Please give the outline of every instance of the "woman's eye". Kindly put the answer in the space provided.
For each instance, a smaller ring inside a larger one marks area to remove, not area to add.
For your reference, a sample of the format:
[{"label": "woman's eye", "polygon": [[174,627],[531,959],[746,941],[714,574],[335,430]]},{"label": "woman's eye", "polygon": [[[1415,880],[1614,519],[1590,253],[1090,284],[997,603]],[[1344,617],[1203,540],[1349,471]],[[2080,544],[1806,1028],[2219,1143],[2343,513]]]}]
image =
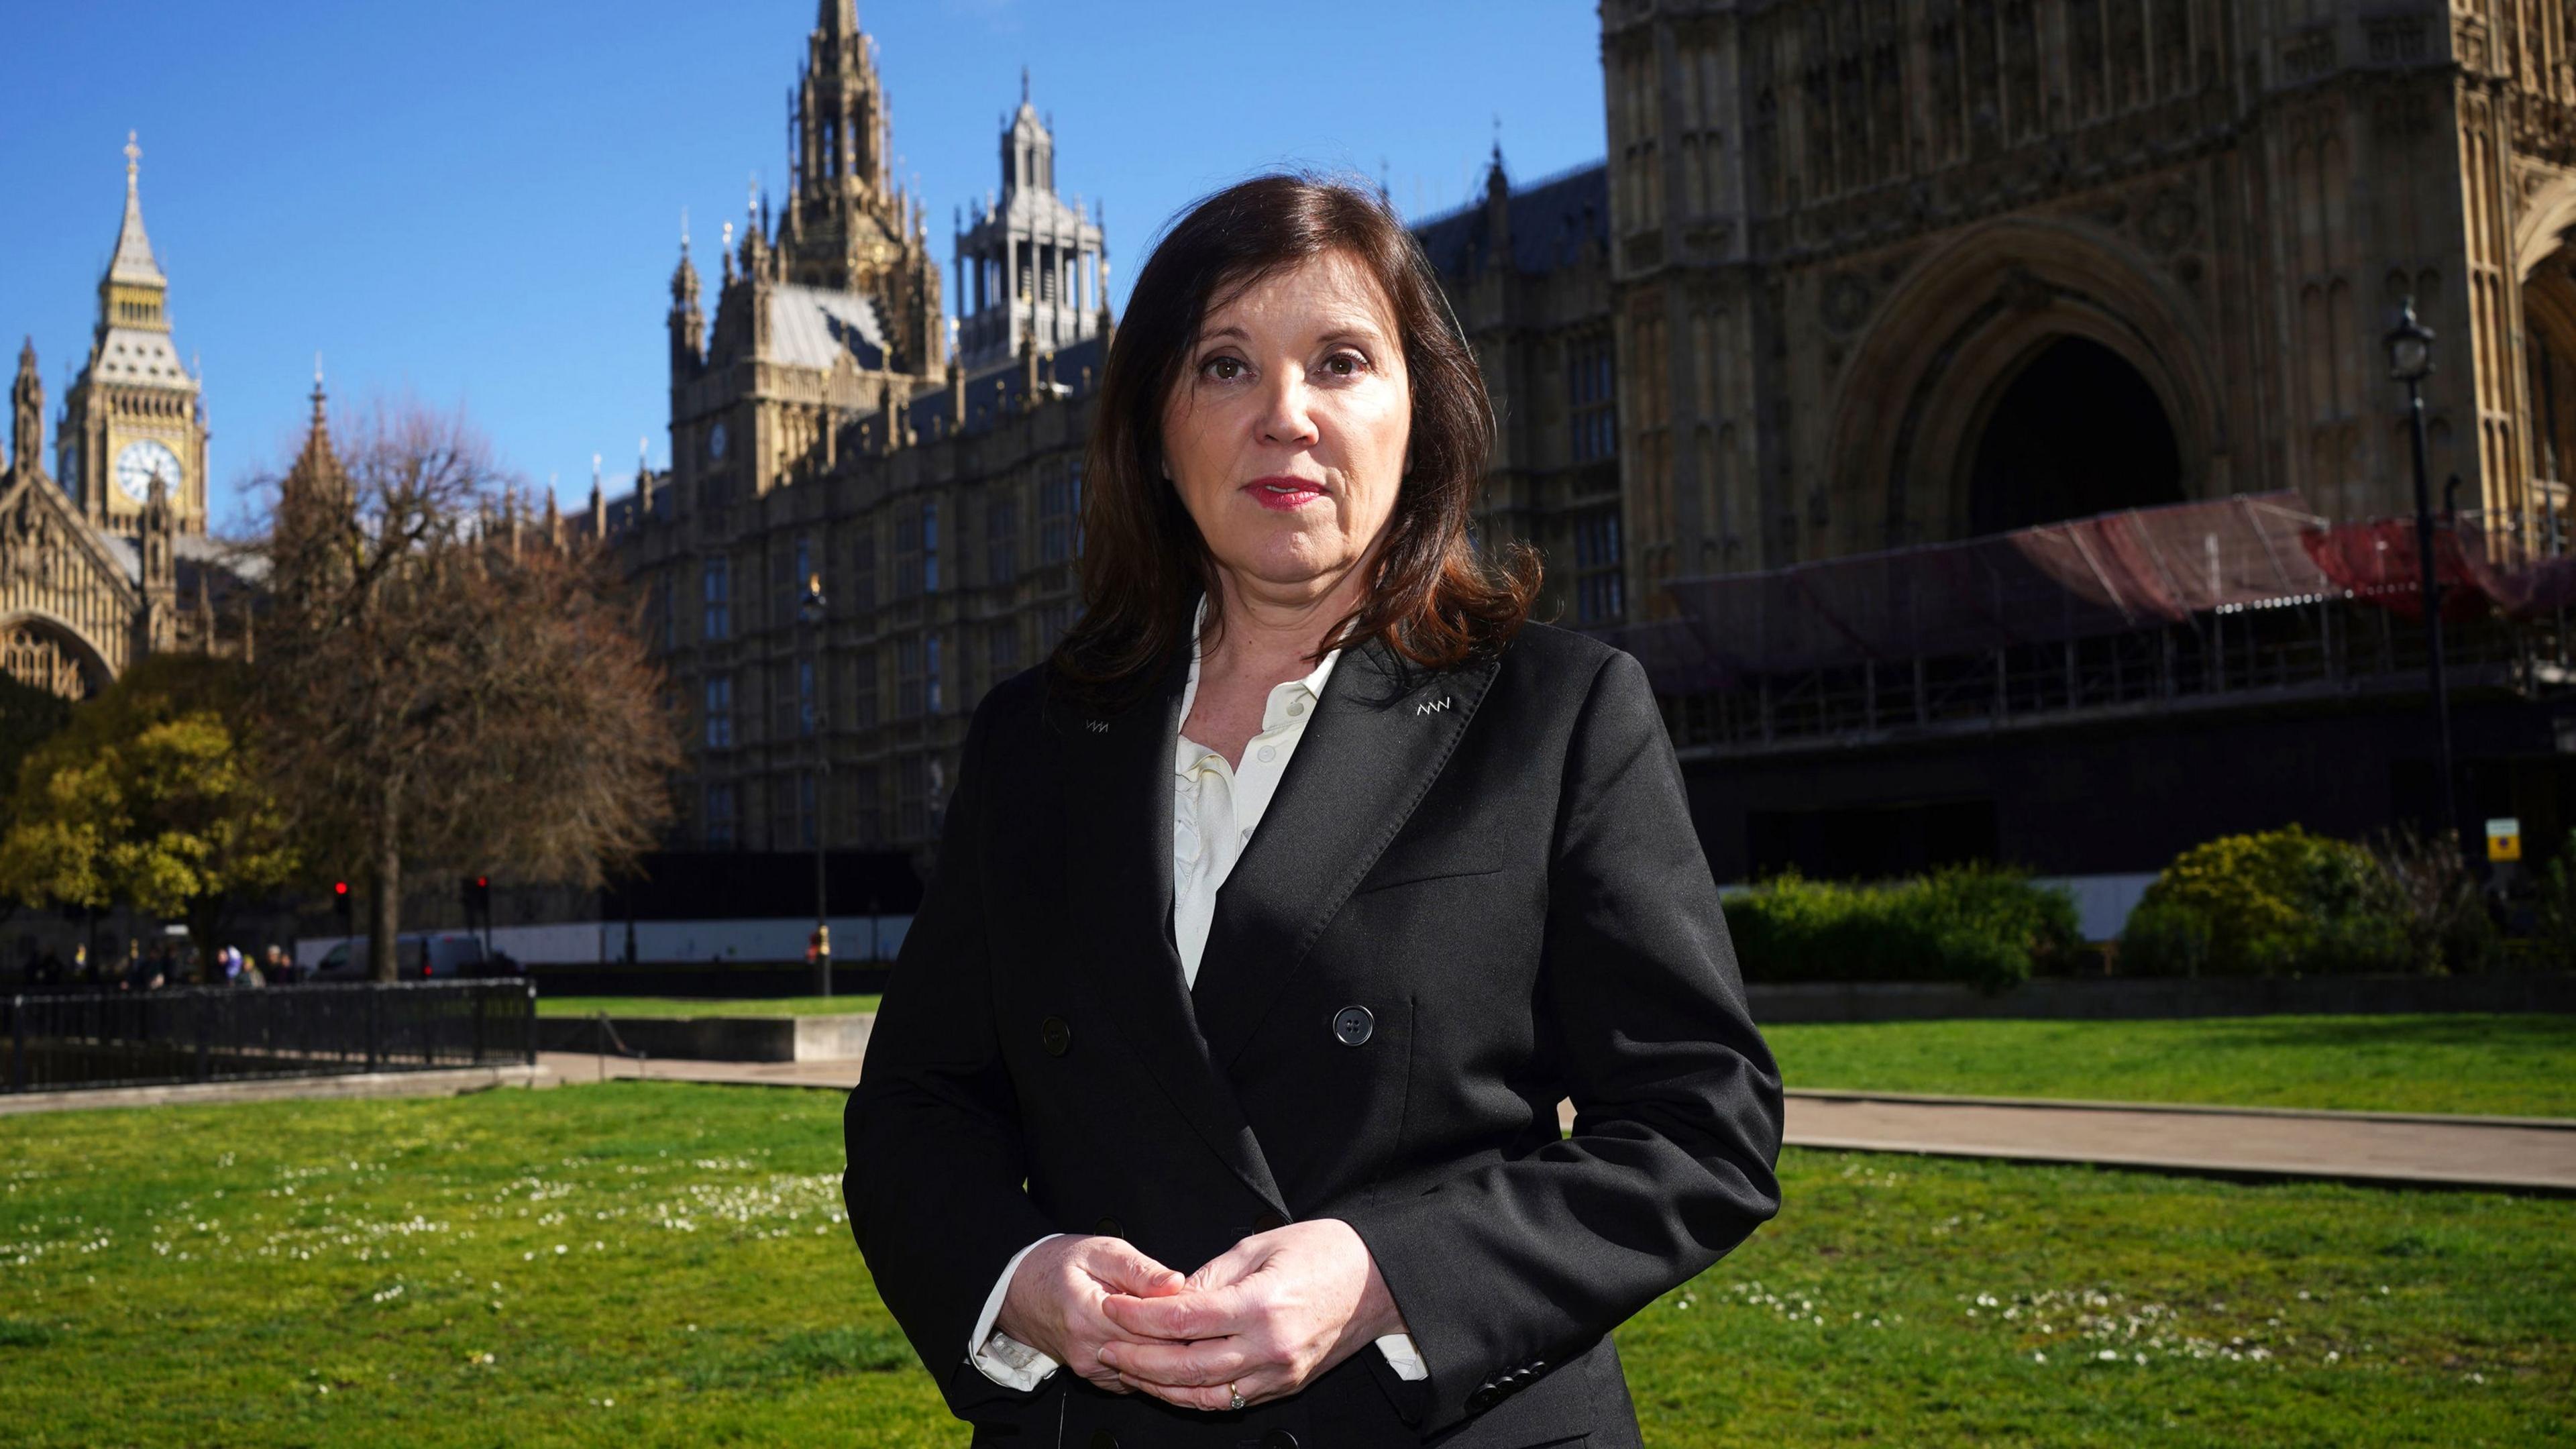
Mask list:
[{"label": "woman's eye", "polygon": [[1358,375],[1367,369],[1367,360],[1356,353],[1336,353],[1327,359],[1324,365],[1327,372],[1334,377],[1348,377]]},{"label": "woman's eye", "polygon": [[1203,372],[1213,380],[1230,381],[1241,375],[1245,367],[1240,359],[1228,356],[1221,356],[1210,360],[1202,365]]}]

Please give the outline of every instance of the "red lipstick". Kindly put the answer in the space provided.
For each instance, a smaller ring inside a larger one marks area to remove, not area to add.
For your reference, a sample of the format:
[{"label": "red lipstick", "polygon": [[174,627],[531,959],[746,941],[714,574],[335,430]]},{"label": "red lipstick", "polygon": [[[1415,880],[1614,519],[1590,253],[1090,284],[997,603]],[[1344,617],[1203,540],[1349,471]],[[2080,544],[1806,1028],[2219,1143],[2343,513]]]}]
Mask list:
[{"label": "red lipstick", "polygon": [[1318,481],[1282,475],[1275,475],[1255,480],[1241,489],[1262,507],[1275,511],[1291,511],[1322,498],[1327,494],[1324,485]]}]

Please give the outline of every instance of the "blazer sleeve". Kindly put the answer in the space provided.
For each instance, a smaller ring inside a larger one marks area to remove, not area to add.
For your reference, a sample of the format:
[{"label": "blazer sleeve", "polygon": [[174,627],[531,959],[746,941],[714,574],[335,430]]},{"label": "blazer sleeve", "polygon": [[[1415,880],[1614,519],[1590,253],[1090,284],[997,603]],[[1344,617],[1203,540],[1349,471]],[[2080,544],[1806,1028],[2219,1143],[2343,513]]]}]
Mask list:
[{"label": "blazer sleeve", "polygon": [[853,1232],[881,1296],[961,1419],[1006,1419],[1034,1396],[996,1383],[970,1364],[964,1347],[997,1276],[1021,1248],[1054,1231],[1023,1191],[1027,1169],[1013,1085],[993,1026],[990,952],[983,925],[989,883],[984,878],[991,819],[988,701],[971,726],[947,815],[937,867],[899,953],[866,1052],[861,1081],[846,1103],[844,1195]]},{"label": "blazer sleeve", "polygon": [[1479,1412],[1614,1329],[1653,1299],[1704,1270],[1777,1212],[1783,1101],[1778,1070],[1751,1019],[1714,884],[1689,817],[1677,762],[1641,666],[1617,653],[1594,676],[1570,738],[1552,848],[1543,967],[1535,1002],[1541,1040],[1555,1043],[1577,1117],[1571,1134],[1514,1159],[1466,1172],[1409,1197],[1376,1199],[1343,1214],[1366,1242],[1432,1375],[1417,1424],[1426,1437]]}]

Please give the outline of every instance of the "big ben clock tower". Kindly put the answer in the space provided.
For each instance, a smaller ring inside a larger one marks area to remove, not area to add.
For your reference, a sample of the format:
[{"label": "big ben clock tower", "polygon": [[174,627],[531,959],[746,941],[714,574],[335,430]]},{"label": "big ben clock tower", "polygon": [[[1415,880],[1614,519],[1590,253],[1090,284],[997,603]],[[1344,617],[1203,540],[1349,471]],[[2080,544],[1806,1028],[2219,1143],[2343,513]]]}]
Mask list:
[{"label": "big ben clock tower", "polygon": [[87,362],[67,395],[59,437],[60,475],[86,519],[107,532],[129,533],[140,530],[156,481],[163,486],[179,533],[205,532],[207,432],[199,379],[185,369],[173,344],[166,302],[168,282],[155,261],[142,219],[138,190],[139,148],[129,132],[126,199],[116,250],[99,290],[99,314]]}]

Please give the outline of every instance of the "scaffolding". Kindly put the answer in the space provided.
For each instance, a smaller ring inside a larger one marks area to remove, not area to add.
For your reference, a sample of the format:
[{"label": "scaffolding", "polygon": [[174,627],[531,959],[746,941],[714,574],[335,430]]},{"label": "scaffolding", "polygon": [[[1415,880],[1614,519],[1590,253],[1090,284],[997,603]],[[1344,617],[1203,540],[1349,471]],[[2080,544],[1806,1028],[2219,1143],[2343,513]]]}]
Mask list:
[{"label": "scaffolding", "polygon": [[[2406,623],[2417,603],[2412,522],[2333,525],[2307,511],[2293,492],[2113,513],[1978,539],[1807,563],[1775,571],[1678,580],[1667,586],[1675,616],[1619,629],[1612,640],[1640,658],[1666,701],[1677,744],[1694,753],[1736,753],[1862,743],[1881,737],[2061,725],[2081,720],[2420,689],[2424,672],[2423,631]],[[2571,683],[2569,608],[2576,603],[2576,558],[2533,559],[2471,527],[2443,527],[2436,540],[2455,677],[2463,689],[2496,688],[2533,697]]]}]

